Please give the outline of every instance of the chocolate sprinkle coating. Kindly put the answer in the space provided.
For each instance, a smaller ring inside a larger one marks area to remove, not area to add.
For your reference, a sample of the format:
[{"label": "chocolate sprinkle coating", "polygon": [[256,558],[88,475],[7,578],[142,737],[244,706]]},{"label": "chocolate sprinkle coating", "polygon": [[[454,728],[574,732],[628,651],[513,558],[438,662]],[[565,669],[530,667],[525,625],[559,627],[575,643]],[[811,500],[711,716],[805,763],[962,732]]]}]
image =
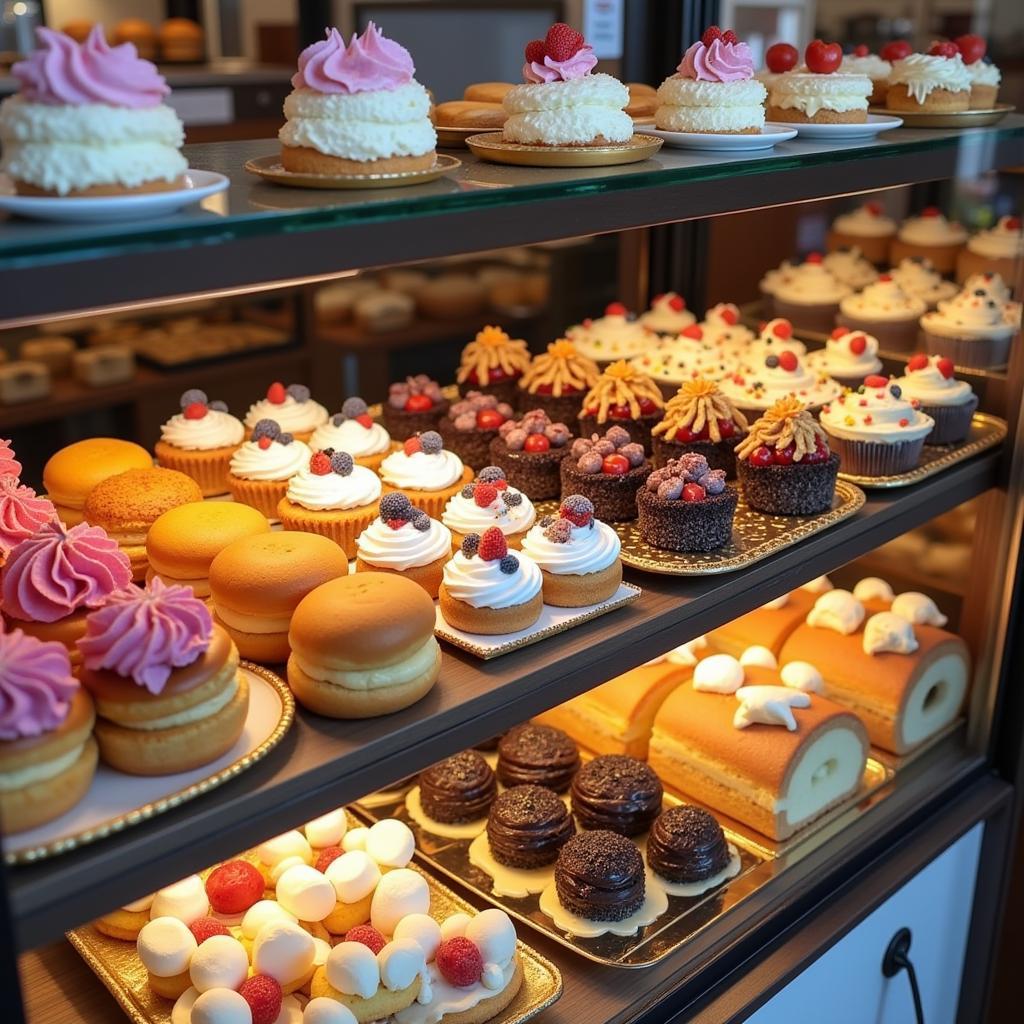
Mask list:
[{"label": "chocolate sprinkle coating", "polygon": [[457,430],[451,417],[446,415],[436,428],[440,433],[444,442],[444,448],[458,455],[464,464],[477,471],[491,464],[489,449],[491,441],[499,436],[498,429],[488,430],[474,428],[468,431]]},{"label": "chocolate sprinkle coating", "polygon": [[419,776],[420,800],[424,813],[433,820],[444,823],[458,823],[476,820],[485,816],[496,796],[497,788],[494,772],[479,753],[469,750],[457,754],[426,769]]},{"label": "chocolate sprinkle coating", "polygon": [[571,443],[542,452],[517,451],[509,449],[505,439],[499,436],[490,442],[489,452],[493,463],[503,469],[510,486],[524,493],[534,501],[553,499],[559,497],[560,491],[559,466],[570,453]]},{"label": "chocolate sprinkle coating", "polygon": [[604,522],[622,522],[637,519],[636,495],[643,487],[653,468],[649,460],[621,475],[589,474],[579,472],[573,464],[575,460],[571,459],[563,460],[560,467],[561,487],[561,499],[577,493],[586,497],[594,504],[596,518]]},{"label": "chocolate sprinkle coating", "polygon": [[637,912],[643,903],[645,895],[645,875],[643,859],[633,842],[613,832],[599,830],[577,834],[563,846],[555,865],[555,885],[559,900],[566,909],[588,920],[605,921],[621,921]]},{"label": "chocolate sprinkle coating", "polygon": [[722,872],[730,862],[730,853],[722,827],[712,815],[703,809],[688,805],[680,805],[667,810],[659,816],[652,827],[647,846],[647,861],[652,870],[671,882],[690,883],[702,881]]},{"label": "chocolate sprinkle coating", "polygon": [[578,747],[567,734],[557,728],[527,723],[511,729],[499,742],[497,772],[498,779],[507,787],[529,784],[544,786],[558,792],[566,791],[579,767],[580,761]]},{"label": "chocolate sprinkle coating", "polygon": [[505,790],[497,797],[491,807],[487,825],[487,835],[492,855],[497,862],[508,866],[527,869],[544,866],[555,861],[561,848],[575,834],[575,824],[563,800],[551,790],[540,786],[524,785]]},{"label": "chocolate sprinkle coating", "polygon": [[576,423],[583,406],[583,401],[586,392],[582,390],[574,393],[557,397],[539,393],[529,393],[526,389],[519,387],[517,398],[517,409],[523,413],[536,409],[544,411],[552,422],[561,422],[572,426]]},{"label": "chocolate sprinkle coating", "polygon": [[827,461],[806,464],[798,463],[787,465],[753,466],[747,461],[739,461],[738,466],[739,479],[748,506],[758,511],[775,515],[814,515],[831,510],[840,460],[834,451]]},{"label": "chocolate sprinkle coating", "polygon": [[643,540],[655,547],[678,552],[706,552],[720,549],[731,541],[733,519],[739,495],[734,487],[728,486],[721,494],[707,496],[699,502],[660,499],[653,491],[641,490],[637,496],[640,534]]},{"label": "chocolate sprinkle coating", "polygon": [[660,779],[645,762],[628,756],[612,754],[600,756],[583,765],[573,780],[571,796],[572,807],[581,828],[589,830],[606,829],[624,836],[635,836],[647,831],[661,811],[663,798],[663,788]]},{"label": "chocolate sprinkle coating", "polygon": [[444,399],[430,411],[420,412],[408,412],[403,409],[396,409],[387,402],[382,405],[382,416],[383,424],[393,441],[403,441],[417,434],[438,429],[438,424],[447,413],[451,403]]}]

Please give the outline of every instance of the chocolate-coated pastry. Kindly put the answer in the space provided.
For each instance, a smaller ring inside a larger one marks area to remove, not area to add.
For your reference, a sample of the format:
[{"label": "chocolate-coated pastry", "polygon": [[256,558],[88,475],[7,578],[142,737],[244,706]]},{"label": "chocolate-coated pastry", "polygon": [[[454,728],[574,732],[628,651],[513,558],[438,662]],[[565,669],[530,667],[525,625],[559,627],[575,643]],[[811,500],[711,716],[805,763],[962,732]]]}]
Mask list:
[{"label": "chocolate-coated pastry", "polygon": [[663,788],[659,778],[645,762],[625,755],[611,754],[598,757],[583,765],[572,781],[572,807],[581,828],[587,830],[606,829],[628,837],[646,832],[662,809]]},{"label": "chocolate-coated pastry", "polygon": [[552,727],[527,723],[512,729],[502,737],[498,747],[497,777],[507,787],[527,784],[544,786],[559,793],[567,790],[580,764],[578,748],[565,732]]},{"label": "chocolate-coated pastry", "polygon": [[647,861],[652,870],[669,881],[687,883],[703,881],[725,870],[730,861],[730,852],[721,826],[711,814],[700,808],[688,805],[679,805],[664,811],[656,820],[651,830],[647,846]]},{"label": "chocolate-coated pastry", "polygon": [[419,775],[420,801],[424,813],[431,819],[444,823],[455,823],[471,821],[484,817],[496,795],[497,787],[494,773],[483,757],[472,749],[455,755],[428,768]]},{"label": "chocolate-coated pastry", "polygon": [[563,907],[584,918],[597,921],[620,921],[637,912],[645,899],[645,872],[642,858],[634,843],[618,834],[603,830],[578,833],[563,846],[555,865],[555,884],[558,897]]},{"label": "chocolate-coated pastry", "polygon": [[562,798],[551,790],[540,786],[524,785],[505,790],[493,801],[488,819],[487,834],[491,853],[498,863],[517,868],[537,868],[554,862],[559,851],[575,832],[575,826],[571,815]]}]

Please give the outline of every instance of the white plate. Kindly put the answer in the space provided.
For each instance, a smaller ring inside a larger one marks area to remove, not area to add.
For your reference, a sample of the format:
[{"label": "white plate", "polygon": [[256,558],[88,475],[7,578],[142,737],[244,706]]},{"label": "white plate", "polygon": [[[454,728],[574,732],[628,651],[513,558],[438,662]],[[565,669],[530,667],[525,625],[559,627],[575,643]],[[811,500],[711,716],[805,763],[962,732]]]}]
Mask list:
[{"label": "white plate", "polygon": [[777,143],[791,139],[798,134],[795,127],[768,123],[759,134],[724,134],[679,132],[663,130],[645,126],[644,132],[662,138],[668,147],[709,151],[742,152],[769,149]]},{"label": "white plate", "polygon": [[225,175],[209,171],[190,169],[185,174],[186,187],[171,191],[105,196],[78,197],[34,196],[16,195],[13,182],[6,176],[0,175],[0,210],[28,218],[71,223],[96,223],[154,218],[170,214],[228,188],[230,181]]},{"label": "white plate", "polygon": [[869,139],[880,133],[902,126],[903,122],[900,117],[884,115],[868,114],[866,123],[820,123],[772,122],[772,126],[796,129],[797,133],[801,138],[822,139]]}]

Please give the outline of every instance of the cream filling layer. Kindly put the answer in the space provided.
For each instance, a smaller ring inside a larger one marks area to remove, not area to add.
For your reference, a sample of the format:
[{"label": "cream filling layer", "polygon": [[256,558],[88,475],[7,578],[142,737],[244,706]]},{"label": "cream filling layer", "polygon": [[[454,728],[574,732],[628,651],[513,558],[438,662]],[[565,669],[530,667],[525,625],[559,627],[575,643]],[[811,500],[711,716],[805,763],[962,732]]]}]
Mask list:
[{"label": "cream filling layer", "polygon": [[660,130],[684,132],[688,131],[717,132],[739,131],[746,128],[756,127],[760,128],[765,122],[765,107],[759,103],[747,106],[701,107],[679,106],[662,106],[657,109],[655,115],[655,124]]},{"label": "cream filling layer", "polygon": [[300,669],[311,678],[347,689],[364,692],[406,684],[413,681],[431,669],[440,657],[440,647],[432,635],[416,652],[396,664],[377,668],[357,670],[353,669],[344,670],[332,669],[308,661],[293,650],[292,655]]},{"label": "cream filling layer", "polygon": [[103,716],[126,728],[139,731],[153,731],[172,728],[202,720],[212,716],[224,708],[233,700],[238,689],[237,670],[233,662],[229,667],[234,677],[222,691],[209,699],[177,713],[145,721],[136,721],[129,723],[119,722],[109,716]]},{"label": "cream filling layer", "polygon": [[84,742],[54,759],[9,772],[0,772],[0,793],[14,791],[55,777],[73,766],[81,755],[84,748]]},{"label": "cream filling layer", "polygon": [[600,136],[611,142],[626,142],[633,136],[633,121],[626,111],[609,106],[581,105],[579,106],[525,112],[511,115],[504,124],[503,135],[506,141],[531,144],[565,145],[590,142]]},{"label": "cream filling layer", "polygon": [[790,776],[789,784],[785,792],[776,803],[776,811],[782,813],[790,825],[795,826],[815,816],[828,806],[856,789],[860,782],[865,762],[865,753],[860,737],[850,729],[832,728],[810,743],[800,756]]},{"label": "cream filling layer", "polygon": [[217,616],[228,626],[241,632],[263,635],[286,632],[290,629],[291,615],[281,616],[258,616],[227,609],[213,598],[213,602]]},{"label": "cream filling layer", "polygon": [[952,721],[960,710],[967,689],[968,667],[961,656],[950,654],[936,660],[919,676],[907,698],[901,718],[900,729],[904,743],[909,746],[919,743],[936,733]]}]

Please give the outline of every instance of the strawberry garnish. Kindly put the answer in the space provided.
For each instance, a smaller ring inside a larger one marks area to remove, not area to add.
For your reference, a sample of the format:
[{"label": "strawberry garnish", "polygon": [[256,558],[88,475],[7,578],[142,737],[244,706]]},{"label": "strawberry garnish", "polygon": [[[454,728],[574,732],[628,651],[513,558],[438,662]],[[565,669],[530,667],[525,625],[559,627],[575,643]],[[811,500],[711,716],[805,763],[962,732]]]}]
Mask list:
[{"label": "strawberry garnish", "polygon": [[330,474],[332,470],[330,457],[325,451],[318,451],[311,456],[309,468],[311,473],[322,476]]},{"label": "strawberry garnish", "polygon": [[955,365],[951,359],[944,357],[937,361],[937,367],[942,375],[946,379],[950,379],[954,376]]},{"label": "strawberry garnish", "polygon": [[628,311],[624,304],[620,302],[612,302],[607,305],[605,309],[605,314],[609,316],[626,316]]},{"label": "strawberry garnish", "polygon": [[414,436],[407,439],[403,445],[403,450],[406,455],[410,456],[415,453],[422,451],[422,446],[418,436]]},{"label": "strawberry garnish", "polygon": [[552,25],[547,32],[544,43],[545,54],[556,62],[566,61],[573,57],[584,46],[584,39],[581,33],[564,23],[559,22]]},{"label": "strawberry garnish", "polygon": [[543,40],[539,39],[534,39],[527,43],[525,50],[525,60],[529,63],[538,63],[543,64],[545,55],[545,44]]},{"label": "strawberry garnish", "polygon": [[280,382],[274,382],[269,387],[266,394],[267,400],[274,404],[283,404],[287,396],[287,392],[284,385]]},{"label": "strawberry garnish", "polygon": [[375,424],[372,418],[369,414],[363,414],[356,417],[356,422],[360,423],[364,428],[369,429]]},{"label": "strawberry garnish", "polygon": [[792,372],[796,370],[798,366],[798,360],[796,354],[791,351],[783,351],[779,356],[779,364],[782,369],[788,372]]},{"label": "strawberry garnish", "polygon": [[710,47],[713,42],[722,38],[722,31],[717,25],[712,25],[706,29],[701,38],[701,41],[705,47]]},{"label": "strawberry garnish", "polygon": [[907,364],[908,371],[914,371],[921,370],[927,367],[929,362],[927,354],[919,353],[911,357]]},{"label": "strawberry garnish", "polygon": [[686,326],[681,332],[681,335],[696,340],[702,340],[703,334],[702,330],[699,325],[695,324]]},{"label": "strawberry garnish", "polygon": [[474,489],[474,501],[480,508],[485,508],[492,504],[497,498],[498,494],[497,488],[493,484],[485,483],[478,483]]}]

